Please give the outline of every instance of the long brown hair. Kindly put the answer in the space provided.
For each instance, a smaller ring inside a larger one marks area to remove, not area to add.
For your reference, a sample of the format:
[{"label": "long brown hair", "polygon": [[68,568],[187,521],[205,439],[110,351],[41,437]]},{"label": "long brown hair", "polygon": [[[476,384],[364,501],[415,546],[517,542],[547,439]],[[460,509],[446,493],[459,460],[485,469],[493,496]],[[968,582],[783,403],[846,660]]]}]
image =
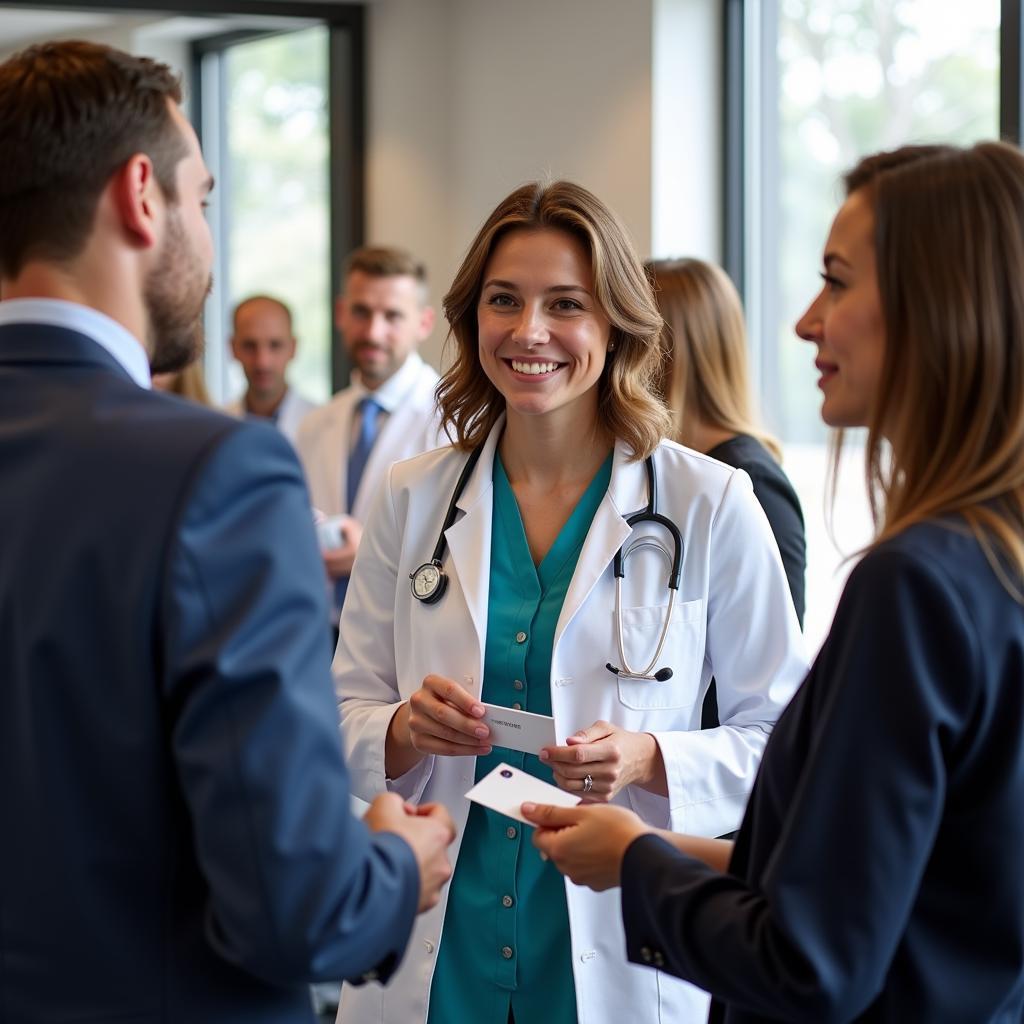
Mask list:
[{"label": "long brown hair", "polygon": [[597,302],[611,322],[608,358],[598,384],[598,414],[603,426],[615,437],[626,442],[636,460],[648,456],[671,429],[669,415],[652,388],[661,358],[659,343],[662,321],[641,263],[623,226],[612,212],[590,192],[576,184],[560,181],[547,185],[536,182],[521,186],[498,204],[476,236],[442,304],[455,350],[454,360],[437,387],[437,399],[445,427],[457,447],[465,451],[480,445],[504,410],[504,399],[483,371],[479,360],[477,310],[486,266],[499,240],[512,230],[558,229],[577,238],[589,254]]},{"label": "long brown hair", "polygon": [[686,415],[693,412],[706,425],[729,433],[754,435],[770,452],[776,461],[781,461],[781,449],[777,441],[757,424],[749,383],[746,330],[741,300],[729,277],[718,266],[696,258],[652,261],[646,265],[655,287],[655,297],[665,324],[662,341],[664,355],[659,385],[674,422],[673,438],[685,444],[692,443],[684,434]]},{"label": "long brown hair", "polygon": [[871,408],[866,455],[868,489],[877,529],[876,544],[925,519],[958,514],[981,543],[999,577],[1019,600],[1024,572],[1024,154],[1004,143],[988,142],[964,149],[947,146],[914,146],[863,159],[846,177],[847,194],[862,193],[873,208],[878,281],[886,338],[881,384]]}]

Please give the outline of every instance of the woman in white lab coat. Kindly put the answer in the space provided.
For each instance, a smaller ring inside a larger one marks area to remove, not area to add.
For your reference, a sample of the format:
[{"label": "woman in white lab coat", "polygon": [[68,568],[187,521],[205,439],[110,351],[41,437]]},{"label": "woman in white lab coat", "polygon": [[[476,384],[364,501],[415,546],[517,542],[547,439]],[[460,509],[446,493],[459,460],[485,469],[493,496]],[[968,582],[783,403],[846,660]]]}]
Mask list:
[{"label": "woman in white lab coat", "polygon": [[[801,639],[777,548],[745,474],[665,440],[668,416],[648,386],[658,365],[661,321],[641,265],[620,223],[593,195],[576,185],[524,185],[501,203],[478,233],[444,303],[457,351],[438,389],[441,412],[456,443],[393,467],[367,524],[343,614],[335,671],[354,792],[367,800],[384,790],[448,806],[457,824],[454,878],[439,906],[418,919],[405,959],[388,987],[345,988],[340,1016],[346,1023],[451,1024],[678,1022],[704,1020],[708,1000],[697,988],[627,964],[617,897],[568,886],[537,854],[518,823],[465,800],[466,790],[502,760],[590,800],[619,803],[659,827],[716,837],[737,827],[768,733],[805,671]],[[490,745],[482,701],[553,717],[556,742],[536,756]],[[664,523],[627,523],[627,517],[649,505],[652,470],[659,512],[681,533],[681,579],[669,618],[672,529]],[[700,731],[701,703],[712,675],[717,677],[721,727]],[[444,537],[437,559],[448,585],[432,604],[434,574],[417,572]],[[618,615],[613,561],[638,540],[648,540],[627,554]],[[472,451],[478,460],[457,486]]]}]

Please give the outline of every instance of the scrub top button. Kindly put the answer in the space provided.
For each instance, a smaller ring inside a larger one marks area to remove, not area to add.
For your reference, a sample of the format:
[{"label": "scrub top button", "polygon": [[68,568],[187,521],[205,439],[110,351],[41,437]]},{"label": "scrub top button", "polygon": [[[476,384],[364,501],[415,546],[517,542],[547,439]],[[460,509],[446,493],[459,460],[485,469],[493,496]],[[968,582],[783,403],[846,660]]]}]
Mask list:
[{"label": "scrub top button", "polygon": [[514,702],[511,706],[513,710],[520,710],[522,709],[522,705],[518,702]]},{"label": "scrub top button", "polygon": [[515,839],[517,835],[517,829],[513,826],[509,826],[506,830],[506,837],[511,840]]},{"label": "scrub top button", "polygon": [[510,908],[513,906],[514,902],[513,898],[509,895],[504,895],[501,900],[502,906],[506,908]]},{"label": "scrub top button", "polygon": [[527,638],[527,633],[523,631],[518,631],[515,638],[517,643],[522,644],[526,642]]},{"label": "scrub top button", "polygon": [[524,689],[524,684],[522,680],[516,679],[513,683],[514,690],[521,691]]},{"label": "scrub top button", "polygon": [[509,960],[514,956],[513,949],[509,946],[503,946],[501,950],[501,954],[504,959]]}]

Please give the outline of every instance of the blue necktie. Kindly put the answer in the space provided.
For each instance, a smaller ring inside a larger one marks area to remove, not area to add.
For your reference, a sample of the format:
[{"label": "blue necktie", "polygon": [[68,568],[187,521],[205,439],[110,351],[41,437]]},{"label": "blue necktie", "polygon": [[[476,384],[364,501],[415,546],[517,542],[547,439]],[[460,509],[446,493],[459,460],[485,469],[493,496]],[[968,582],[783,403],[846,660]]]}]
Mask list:
[{"label": "blue necktie", "polygon": [[[361,413],[359,432],[354,446],[349,456],[347,471],[347,505],[350,515],[352,510],[361,479],[379,431],[379,416],[384,409],[368,396],[361,399],[358,407]],[[339,609],[343,605],[349,577],[341,577],[336,582],[336,602]]]}]

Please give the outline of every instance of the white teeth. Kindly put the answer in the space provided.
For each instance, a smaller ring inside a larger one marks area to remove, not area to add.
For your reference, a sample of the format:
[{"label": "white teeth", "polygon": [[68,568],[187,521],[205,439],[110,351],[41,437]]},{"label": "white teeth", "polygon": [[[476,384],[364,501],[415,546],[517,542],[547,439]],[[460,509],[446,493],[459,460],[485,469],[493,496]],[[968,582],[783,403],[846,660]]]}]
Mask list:
[{"label": "white teeth", "polygon": [[552,362],[542,363],[524,362],[516,360],[511,360],[512,368],[517,372],[530,375],[538,375],[551,372],[557,369],[559,364]]}]

